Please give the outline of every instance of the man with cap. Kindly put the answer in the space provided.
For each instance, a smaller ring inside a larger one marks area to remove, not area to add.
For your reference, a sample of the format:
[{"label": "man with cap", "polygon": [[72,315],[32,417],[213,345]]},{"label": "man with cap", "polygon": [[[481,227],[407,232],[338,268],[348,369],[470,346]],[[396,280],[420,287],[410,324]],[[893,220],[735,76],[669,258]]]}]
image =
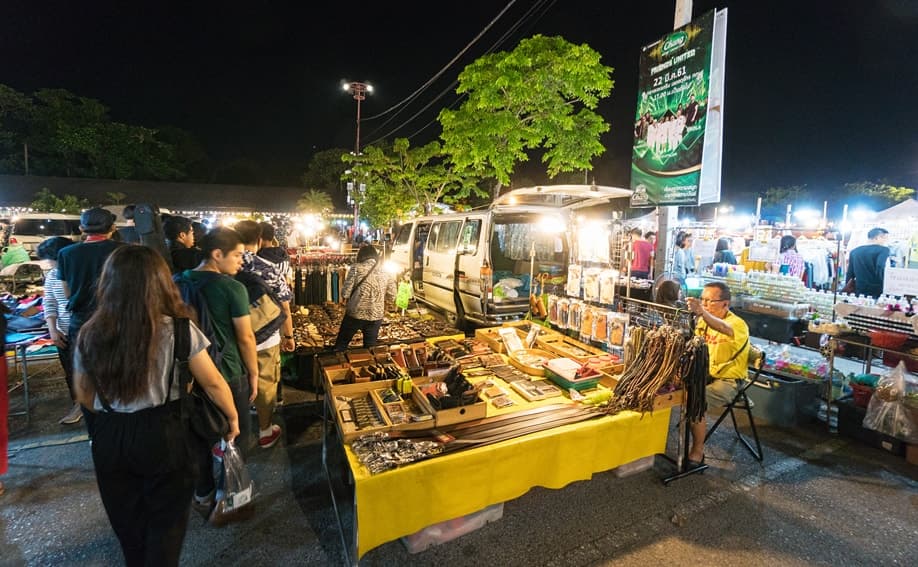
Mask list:
[{"label": "man with cap", "polygon": [[58,255],[58,267],[59,277],[62,281],[64,294],[68,299],[68,309],[72,315],[68,330],[68,343],[74,346],[80,329],[90,318],[95,308],[95,297],[96,285],[107,257],[118,247],[125,244],[110,239],[115,230],[115,215],[105,209],[97,207],[82,211],[80,219],[80,229],[86,235],[84,242],[62,249]]}]

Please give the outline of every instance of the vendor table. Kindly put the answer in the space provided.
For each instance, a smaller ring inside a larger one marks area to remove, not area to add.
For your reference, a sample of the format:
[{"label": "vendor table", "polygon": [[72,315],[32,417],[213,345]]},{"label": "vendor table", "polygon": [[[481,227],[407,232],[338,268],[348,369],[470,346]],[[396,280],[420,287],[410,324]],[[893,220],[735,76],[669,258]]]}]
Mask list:
[{"label": "vendor table", "polygon": [[[45,337],[45,332],[38,334],[19,333],[7,336],[14,338],[9,342],[5,342],[4,352],[13,351],[13,362],[10,368],[14,370],[21,365],[21,378],[18,384],[11,385],[8,389],[10,392],[21,385],[23,389],[24,409],[22,412],[9,413],[8,416],[17,416],[24,415],[26,419],[26,426],[30,426],[30,407],[29,376],[28,363],[30,359],[39,360],[27,355],[27,349],[36,341]],[[41,360],[49,358],[44,356]],[[55,353],[54,357],[55,361],[57,356]]]},{"label": "vendor table", "polygon": [[[642,415],[632,411],[563,426],[490,445],[444,455],[372,476],[359,462],[348,446],[344,446],[343,468],[353,482],[346,489],[353,500],[353,537],[348,542],[342,525],[342,538],[347,555],[354,563],[368,551],[382,544],[416,532],[432,524],[459,517],[520,496],[537,486],[559,489],[574,481],[590,479],[594,473],[606,471],[642,458],[664,452],[670,421],[670,407]],[[338,521],[342,521],[332,477],[328,476]],[[328,472],[327,431],[323,438],[323,464]],[[326,396],[325,412],[334,409]]]}]

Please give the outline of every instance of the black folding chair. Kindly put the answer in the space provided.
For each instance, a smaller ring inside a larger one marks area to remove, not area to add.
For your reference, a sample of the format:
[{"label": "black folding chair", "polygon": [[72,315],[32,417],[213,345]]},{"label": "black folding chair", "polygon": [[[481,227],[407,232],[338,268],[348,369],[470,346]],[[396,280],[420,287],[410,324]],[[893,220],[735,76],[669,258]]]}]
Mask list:
[{"label": "black folding chair", "polygon": [[[724,406],[723,412],[708,431],[705,437],[705,442],[709,439],[728,415],[731,417],[736,436],[750,452],[756,460],[761,462],[763,458],[762,448],[753,417],[751,404],[746,391],[759,379],[765,359],[764,353],[756,349],[750,349],[749,364],[754,371],[751,378],[741,386],[732,401]],[[739,430],[734,410],[745,410],[748,416],[755,447],[750,442]]]}]

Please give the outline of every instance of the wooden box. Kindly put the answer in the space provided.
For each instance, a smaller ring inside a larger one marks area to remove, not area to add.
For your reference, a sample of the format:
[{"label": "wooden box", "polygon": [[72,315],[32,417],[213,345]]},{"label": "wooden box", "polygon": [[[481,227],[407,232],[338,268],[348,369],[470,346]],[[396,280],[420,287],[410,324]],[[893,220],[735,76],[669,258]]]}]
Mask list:
[{"label": "wooden box", "polygon": [[[681,389],[656,396],[653,407],[654,410],[658,410],[680,406],[682,403],[683,391]],[[604,374],[599,383],[613,391],[618,381],[618,375],[612,375]]]},{"label": "wooden box", "polygon": [[[479,419],[486,417],[488,403],[480,397],[475,403],[455,408],[437,410],[431,407],[430,403],[422,393],[419,388],[414,388],[412,392],[418,404],[422,407],[427,407],[434,414],[436,427],[440,427]],[[422,382],[415,381],[416,385],[430,383],[431,381],[426,380]]]},{"label": "wooden box", "polygon": [[536,343],[538,347],[553,353],[560,357],[569,358],[583,364],[591,358],[609,354],[598,348],[585,344],[563,335],[555,334],[537,338]]},{"label": "wooden box", "polygon": [[501,354],[506,352],[506,348],[502,341],[498,332],[501,327],[490,327],[486,328],[478,328],[475,332],[475,338],[481,340],[487,344],[491,349],[495,353]]},{"label": "wooden box", "polygon": [[[331,402],[334,409],[334,420],[339,436],[344,443],[348,443],[361,436],[367,434],[388,431],[392,429],[392,425],[385,411],[379,403],[379,397],[372,394],[373,390],[378,390],[387,387],[394,387],[394,381],[378,381],[356,384],[344,384],[333,386],[327,391],[332,398]],[[355,398],[370,394],[370,398],[384,424],[378,427],[357,429],[356,421],[344,421],[344,410],[350,411],[350,404],[339,398]],[[341,372],[334,369],[332,372]]]}]

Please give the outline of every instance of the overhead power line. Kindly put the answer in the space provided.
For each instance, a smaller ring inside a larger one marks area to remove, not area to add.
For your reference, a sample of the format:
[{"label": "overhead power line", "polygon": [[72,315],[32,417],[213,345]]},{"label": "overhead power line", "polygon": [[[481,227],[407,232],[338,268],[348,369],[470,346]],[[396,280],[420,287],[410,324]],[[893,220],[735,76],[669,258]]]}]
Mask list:
[{"label": "overhead power line", "polygon": [[[540,12],[530,24],[537,22],[557,0],[540,0],[535,3],[499,38],[485,51],[485,55],[493,52],[532,18],[532,14],[536,11]],[[366,145],[371,145],[392,135],[406,126],[448,93],[459,83],[455,80],[420,110],[382,136],[376,137]],[[420,89],[390,110],[409,102],[432,83],[434,79],[442,75],[445,67],[438,75],[429,81]],[[407,137],[412,139],[436,122],[436,117]],[[404,108],[377,127],[369,136],[373,136],[402,112]],[[455,107],[465,96],[464,94],[459,96],[448,106]],[[478,40],[483,34],[479,34],[473,42]],[[489,26],[493,25],[497,18],[495,18]],[[467,51],[470,44],[463,51]],[[454,58],[450,65],[457,59]],[[482,33],[488,30],[484,29]],[[505,11],[510,5],[503,10]]]}]

